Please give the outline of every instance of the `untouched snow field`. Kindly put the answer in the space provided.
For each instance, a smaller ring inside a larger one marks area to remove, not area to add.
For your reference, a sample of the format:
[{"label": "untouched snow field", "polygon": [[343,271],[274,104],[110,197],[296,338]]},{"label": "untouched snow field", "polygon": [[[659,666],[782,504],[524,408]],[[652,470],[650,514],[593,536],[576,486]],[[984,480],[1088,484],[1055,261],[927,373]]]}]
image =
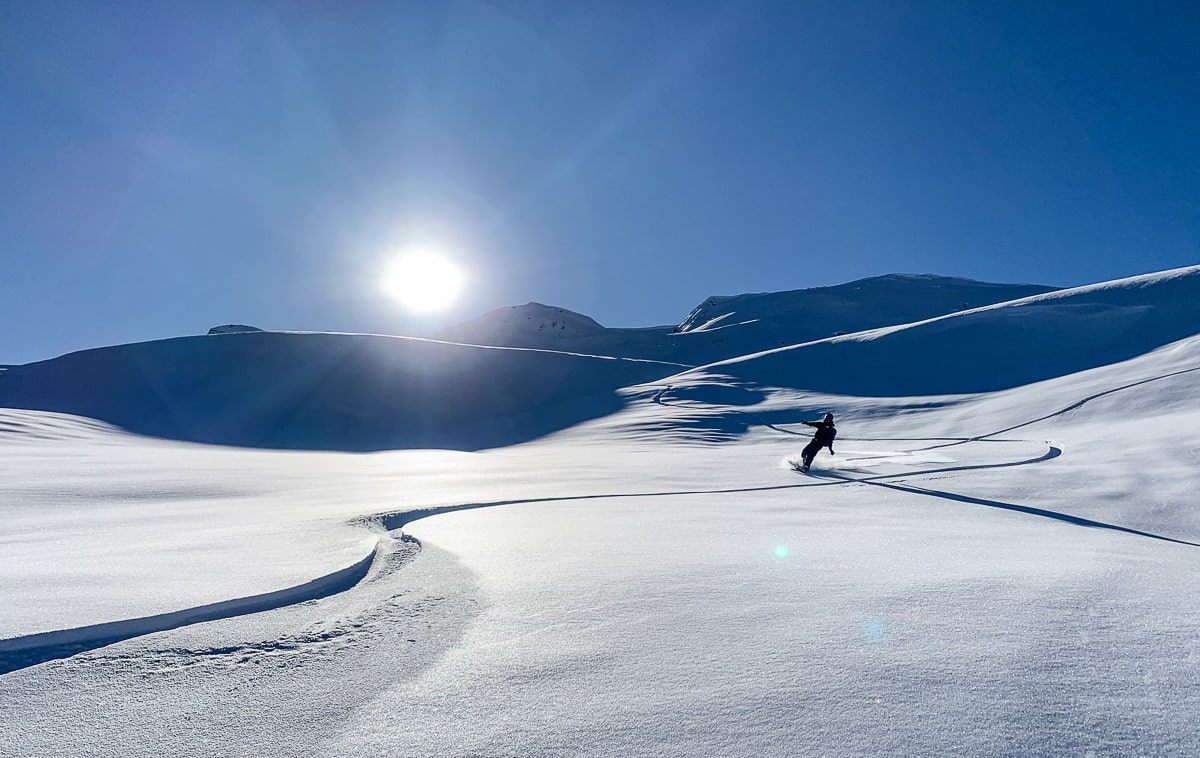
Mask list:
[{"label": "untouched snow field", "polygon": [[[214,446],[142,436],[63,410],[71,398],[47,389],[54,362],[7,369],[26,377],[18,387],[0,376],[0,613],[0,754],[5,756],[854,755],[1200,755],[1200,508],[1200,267],[1043,295],[925,322],[794,346],[694,369],[539,351],[501,351],[507,377],[527,372],[527,398],[550,388],[548,367],[604,367],[581,406],[555,393],[540,426],[508,425],[512,445],[475,445],[458,429],[459,450],[402,449],[363,453]],[[789,467],[810,436],[799,420],[837,414],[836,456],[822,451],[808,476]],[[158,397],[198,406],[186,377],[149,364],[143,377],[175,376]],[[88,397],[112,422],[136,416],[136,396]],[[474,362],[479,352],[415,341],[402,349]],[[207,376],[208,402],[241,383],[228,366]],[[390,406],[393,422],[430,418],[417,397]],[[366,377],[380,343],[370,342],[350,374]],[[862,374],[872,394],[827,394]],[[497,418],[539,413],[538,401],[522,400]],[[151,344],[126,351],[146,361],[163,351]],[[330,416],[327,386],[309,405]]]}]

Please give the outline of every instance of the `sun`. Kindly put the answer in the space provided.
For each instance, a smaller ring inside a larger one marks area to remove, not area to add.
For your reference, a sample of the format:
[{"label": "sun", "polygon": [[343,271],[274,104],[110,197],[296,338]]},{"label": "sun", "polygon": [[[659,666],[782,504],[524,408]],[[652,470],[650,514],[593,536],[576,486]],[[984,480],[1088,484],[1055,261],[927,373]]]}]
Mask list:
[{"label": "sun", "polygon": [[428,250],[414,250],[400,253],[391,263],[384,275],[381,284],[382,290],[409,311],[418,314],[431,314],[448,308],[456,301],[462,287],[464,278],[461,268],[444,255]]}]

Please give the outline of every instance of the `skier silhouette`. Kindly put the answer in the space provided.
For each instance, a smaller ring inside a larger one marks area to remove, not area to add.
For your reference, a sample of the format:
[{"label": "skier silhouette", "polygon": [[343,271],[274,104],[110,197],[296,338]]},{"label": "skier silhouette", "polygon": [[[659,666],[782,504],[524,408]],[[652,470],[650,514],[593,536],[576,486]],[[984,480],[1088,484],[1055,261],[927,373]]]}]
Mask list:
[{"label": "skier silhouette", "polygon": [[832,445],[837,433],[834,423],[833,414],[827,413],[821,422],[809,421],[800,422],[817,429],[812,440],[802,451],[802,471],[807,472],[813,460],[822,447],[828,447],[831,455],[835,454]]}]

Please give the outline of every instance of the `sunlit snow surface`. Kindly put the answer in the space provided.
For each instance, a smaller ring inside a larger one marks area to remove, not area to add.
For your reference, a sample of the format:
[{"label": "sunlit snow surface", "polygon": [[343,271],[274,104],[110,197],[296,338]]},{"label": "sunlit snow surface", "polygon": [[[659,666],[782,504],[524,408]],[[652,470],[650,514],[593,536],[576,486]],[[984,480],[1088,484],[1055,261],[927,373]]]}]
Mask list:
[{"label": "sunlit snow surface", "polygon": [[[880,398],[822,395],[741,378],[727,365],[623,389],[624,408],[525,444],[478,452],[402,451],[363,454],[250,450],[153,440],[74,416],[0,409],[0,661],[0,755],[268,755],[1188,755],[1200,753],[1200,602],[1195,585],[1200,572],[1200,337],[1190,337],[1131,360],[996,393]],[[798,420],[838,414],[836,456],[822,451],[808,476],[789,467],[810,435]],[[123,639],[106,643],[76,634],[77,653],[31,665],[39,638],[107,624]],[[172,615],[214,606],[228,617],[151,632]],[[283,607],[245,613],[272,594]],[[340,574],[372,556],[360,574]]]}]

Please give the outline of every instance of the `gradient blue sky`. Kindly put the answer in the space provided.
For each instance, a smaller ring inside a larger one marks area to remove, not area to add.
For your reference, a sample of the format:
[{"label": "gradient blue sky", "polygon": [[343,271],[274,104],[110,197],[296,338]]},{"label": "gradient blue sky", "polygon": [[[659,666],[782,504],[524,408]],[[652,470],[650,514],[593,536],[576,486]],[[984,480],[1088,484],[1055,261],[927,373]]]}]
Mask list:
[{"label": "gradient blue sky", "polygon": [[[1077,285],[1196,263],[1200,253],[1200,10],[1196,3],[744,2],[78,2],[0,2],[0,363],[23,363],[82,348],[198,333],[228,321],[281,329],[423,334],[438,324],[533,300],[581,311],[612,327],[676,323],[708,295],[804,288],[893,272],[946,274],[992,281]],[[410,317],[380,295],[375,284],[389,250],[417,243],[443,247],[470,269],[470,286],[456,309],[436,319]]]}]

